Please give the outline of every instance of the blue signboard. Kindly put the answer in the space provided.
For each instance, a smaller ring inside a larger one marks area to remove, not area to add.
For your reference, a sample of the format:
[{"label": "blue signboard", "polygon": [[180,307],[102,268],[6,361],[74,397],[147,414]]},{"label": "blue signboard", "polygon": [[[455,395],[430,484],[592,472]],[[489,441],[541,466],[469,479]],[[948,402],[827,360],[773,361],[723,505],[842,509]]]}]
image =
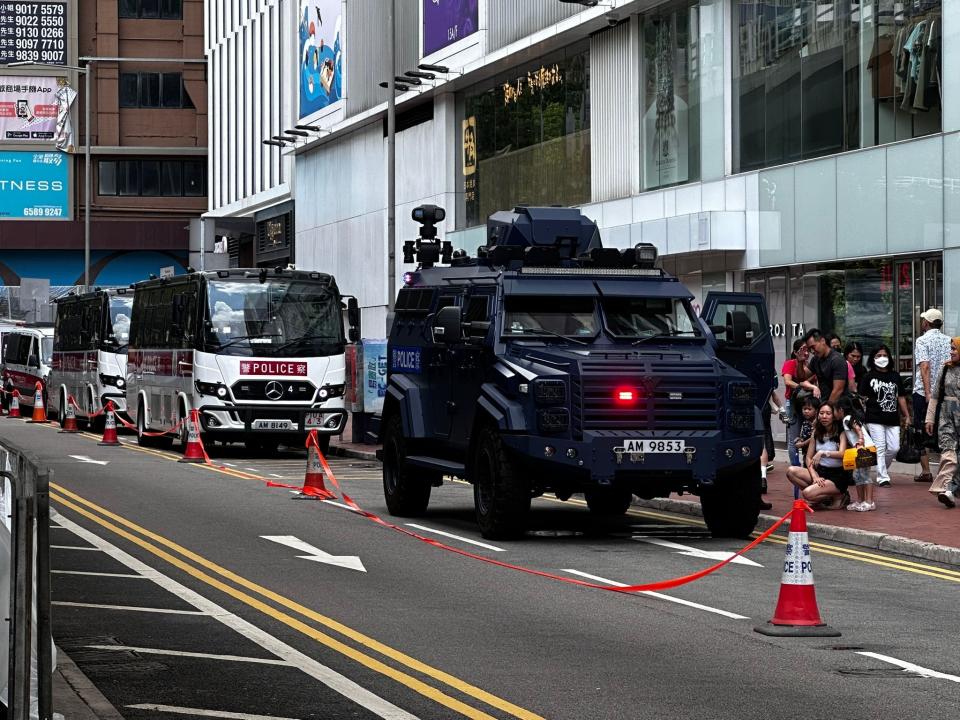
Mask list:
[{"label": "blue signboard", "polygon": [[32,152],[0,151],[0,219],[69,219],[68,191],[69,173],[69,157],[61,152]]}]

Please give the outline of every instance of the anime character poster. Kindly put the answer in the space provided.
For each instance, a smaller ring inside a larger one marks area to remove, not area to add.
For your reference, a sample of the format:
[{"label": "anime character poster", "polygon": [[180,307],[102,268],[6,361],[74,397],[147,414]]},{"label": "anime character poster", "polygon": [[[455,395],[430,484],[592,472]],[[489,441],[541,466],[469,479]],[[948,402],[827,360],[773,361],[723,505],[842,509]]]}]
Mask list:
[{"label": "anime character poster", "polygon": [[423,55],[427,56],[444,48],[476,32],[479,24],[478,0],[422,0],[423,40]]},{"label": "anime character poster", "polygon": [[342,0],[299,0],[299,52],[300,118],[304,118],[333,105],[342,99],[343,87]]}]

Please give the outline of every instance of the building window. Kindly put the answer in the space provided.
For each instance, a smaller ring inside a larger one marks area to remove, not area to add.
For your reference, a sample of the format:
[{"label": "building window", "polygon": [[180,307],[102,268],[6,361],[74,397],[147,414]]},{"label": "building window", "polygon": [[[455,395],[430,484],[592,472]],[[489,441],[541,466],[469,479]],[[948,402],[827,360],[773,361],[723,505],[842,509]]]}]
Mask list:
[{"label": "building window", "polygon": [[462,179],[461,210],[457,215],[459,228],[483,224],[491,213],[523,203],[534,205],[575,205],[589,202],[591,188],[589,78],[589,51],[587,43],[579,43],[526,65],[515,68],[468,90],[458,97],[461,121],[461,137],[458,170]]},{"label": "building window", "polygon": [[125,19],[143,18],[148,19],[182,19],[182,0],[119,0],[119,17]]},{"label": "building window", "polygon": [[119,86],[120,90],[120,108],[185,108],[191,109],[195,106],[186,92],[181,72],[142,72],[140,73],[121,73]]},{"label": "building window", "polygon": [[181,159],[165,160],[154,159],[104,160],[98,162],[99,196],[179,197],[204,197],[206,193],[206,173],[207,165],[205,160]]},{"label": "building window", "polygon": [[700,166],[699,147],[700,120],[698,58],[698,8],[688,0],[665,7],[643,17],[642,145],[641,156],[644,190],[697,180]]},{"label": "building window", "polygon": [[737,34],[734,41],[735,170],[746,171],[940,132],[941,126],[941,0],[854,0],[848,3],[817,3],[795,0],[772,3],[767,0],[736,0]]}]

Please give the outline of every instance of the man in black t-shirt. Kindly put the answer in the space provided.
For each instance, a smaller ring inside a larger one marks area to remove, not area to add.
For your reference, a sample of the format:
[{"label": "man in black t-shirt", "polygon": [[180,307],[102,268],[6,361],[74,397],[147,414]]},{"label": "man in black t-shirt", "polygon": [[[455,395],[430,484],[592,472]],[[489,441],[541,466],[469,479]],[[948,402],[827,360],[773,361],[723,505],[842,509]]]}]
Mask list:
[{"label": "man in black t-shirt", "polygon": [[804,340],[811,353],[809,367],[816,376],[820,392],[820,399],[829,401],[832,406],[843,395],[847,388],[848,382],[848,369],[846,360],[828,344],[827,336],[818,329],[811,329],[805,336]]}]

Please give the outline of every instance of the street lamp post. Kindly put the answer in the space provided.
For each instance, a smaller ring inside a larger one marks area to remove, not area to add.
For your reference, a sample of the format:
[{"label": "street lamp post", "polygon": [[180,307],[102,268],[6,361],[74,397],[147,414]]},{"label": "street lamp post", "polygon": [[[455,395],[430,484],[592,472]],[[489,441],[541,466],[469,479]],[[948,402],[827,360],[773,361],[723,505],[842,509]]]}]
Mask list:
[{"label": "street lamp post", "polygon": [[397,73],[396,60],[396,0],[388,0],[388,51],[390,67],[387,82],[388,87],[387,112],[388,157],[387,162],[387,214],[388,266],[388,296],[387,333],[388,337],[395,303],[396,289],[395,265],[396,229],[395,207],[396,201],[395,167],[396,163],[396,77]]}]

